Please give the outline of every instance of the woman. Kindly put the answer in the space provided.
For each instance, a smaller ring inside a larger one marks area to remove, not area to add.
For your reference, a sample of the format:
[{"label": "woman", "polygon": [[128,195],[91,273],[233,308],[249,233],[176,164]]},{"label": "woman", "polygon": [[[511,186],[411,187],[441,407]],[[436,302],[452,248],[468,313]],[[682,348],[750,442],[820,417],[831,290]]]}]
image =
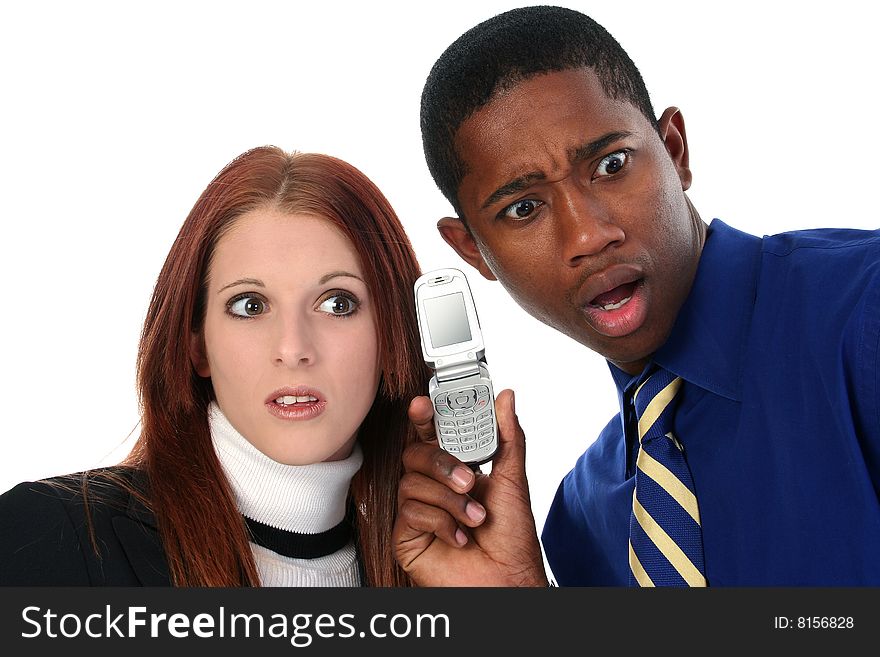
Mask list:
[{"label": "woman", "polygon": [[121,465],[18,486],[0,497],[0,583],[7,585],[346,586],[405,586],[408,580],[393,560],[390,540],[403,448],[414,436],[407,418],[407,405],[428,380],[419,345],[411,288],[420,268],[399,220],[380,191],[357,168],[332,157],[315,154],[288,154],[272,146],[249,150],[227,165],[206,188],[187,217],[158,277],[141,336],[137,366],[142,428],[132,452]]}]

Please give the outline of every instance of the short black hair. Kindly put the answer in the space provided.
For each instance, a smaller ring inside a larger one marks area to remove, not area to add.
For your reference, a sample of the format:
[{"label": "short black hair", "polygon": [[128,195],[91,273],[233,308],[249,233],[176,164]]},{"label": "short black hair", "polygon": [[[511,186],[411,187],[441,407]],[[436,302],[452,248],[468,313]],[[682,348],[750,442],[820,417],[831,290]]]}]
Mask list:
[{"label": "short black hair", "polygon": [[657,123],[648,93],[638,69],[620,45],[604,28],[589,17],[574,10],[553,6],[528,6],[501,13],[471,28],[452,43],[435,63],[427,79],[422,93],[420,119],[424,152],[429,170],[436,184],[458,214],[464,220],[458,200],[458,189],[466,172],[465,165],[455,150],[454,140],[462,123],[491,100],[495,94],[538,74],[584,67],[593,68],[608,98],[625,100],[639,109],[656,129]]}]

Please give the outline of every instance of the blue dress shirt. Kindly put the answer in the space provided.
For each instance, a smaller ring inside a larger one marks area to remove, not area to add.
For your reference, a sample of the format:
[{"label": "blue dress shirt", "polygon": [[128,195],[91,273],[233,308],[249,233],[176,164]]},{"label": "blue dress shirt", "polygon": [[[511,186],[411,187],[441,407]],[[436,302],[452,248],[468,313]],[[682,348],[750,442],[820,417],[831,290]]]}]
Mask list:
[{"label": "blue dress shirt", "polygon": [[[738,231],[715,219],[710,226],[695,281],[666,343],[656,353],[653,360],[684,379],[672,430],[683,445],[693,477],[701,515],[707,578],[710,586],[823,586],[880,585],[880,366],[880,231],[829,229],[800,231],[759,238]],[[637,445],[626,395],[634,379],[609,363],[622,407],[561,483],[541,534],[550,567],[558,583],[565,586],[625,586],[628,582],[628,535]]]}]

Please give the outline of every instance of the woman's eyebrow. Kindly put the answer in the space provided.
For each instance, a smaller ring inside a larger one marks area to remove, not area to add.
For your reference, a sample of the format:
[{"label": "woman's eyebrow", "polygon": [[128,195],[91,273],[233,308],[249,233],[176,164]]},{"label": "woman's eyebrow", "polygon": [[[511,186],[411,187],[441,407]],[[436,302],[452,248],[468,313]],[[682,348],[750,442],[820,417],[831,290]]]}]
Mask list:
[{"label": "woman's eyebrow", "polygon": [[238,279],[222,287],[218,290],[218,294],[226,289],[239,285],[249,285],[259,287],[265,287],[265,285],[262,281],[258,279],[246,278],[241,278],[243,279]]},{"label": "woman's eyebrow", "polygon": [[[265,288],[264,282],[259,279],[249,278],[241,278],[227,284],[220,288],[217,293],[219,293],[229,288],[241,285],[247,285]],[[323,284],[336,277],[349,277],[354,278],[364,283],[363,278],[353,273],[342,270],[338,270],[327,273],[319,279],[318,284]]]},{"label": "woman's eyebrow", "polygon": [[339,277],[349,277],[354,278],[364,283],[363,278],[353,273],[341,270],[337,270],[328,273],[322,276],[319,280],[319,284],[323,284],[334,278]]}]

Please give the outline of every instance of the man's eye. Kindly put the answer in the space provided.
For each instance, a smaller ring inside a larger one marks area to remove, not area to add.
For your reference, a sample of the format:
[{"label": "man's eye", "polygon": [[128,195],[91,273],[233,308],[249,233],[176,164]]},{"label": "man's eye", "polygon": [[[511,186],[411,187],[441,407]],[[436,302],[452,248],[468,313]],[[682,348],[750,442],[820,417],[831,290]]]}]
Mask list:
[{"label": "man's eye", "polygon": [[523,219],[527,218],[535,212],[539,207],[543,205],[543,202],[535,199],[524,199],[514,203],[502,210],[502,216],[512,219]]},{"label": "man's eye", "polygon": [[319,305],[319,309],[327,313],[338,316],[345,316],[350,315],[356,311],[358,304],[356,300],[348,296],[336,294],[327,298]]},{"label": "man's eye", "polygon": [[623,150],[608,155],[601,160],[598,164],[594,178],[612,175],[619,172],[624,166],[628,157],[627,151]]},{"label": "man's eye", "polygon": [[233,300],[229,305],[229,312],[234,315],[242,317],[247,317],[262,314],[265,310],[265,303],[258,298],[245,296]]}]

